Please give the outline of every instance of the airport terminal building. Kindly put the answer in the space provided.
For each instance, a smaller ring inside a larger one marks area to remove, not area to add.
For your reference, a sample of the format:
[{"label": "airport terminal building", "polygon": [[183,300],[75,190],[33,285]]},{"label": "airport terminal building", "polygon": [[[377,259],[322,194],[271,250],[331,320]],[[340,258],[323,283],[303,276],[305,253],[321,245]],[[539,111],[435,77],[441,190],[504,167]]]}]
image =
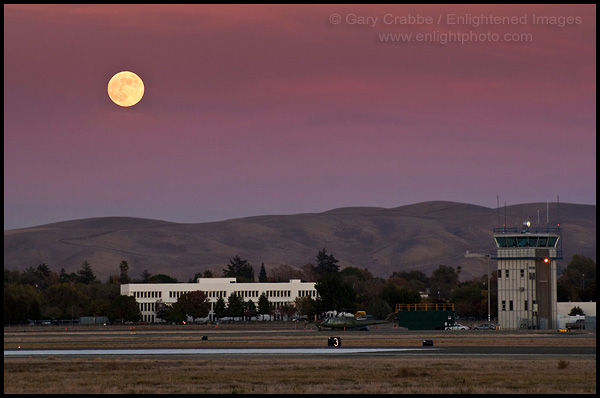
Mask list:
[{"label": "airport terminal building", "polygon": [[209,319],[214,321],[214,307],[218,299],[222,298],[227,302],[228,297],[234,292],[246,302],[250,300],[257,304],[260,296],[264,293],[275,311],[279,310],[283,305],[293,303],[296,298],[306,297],[317,298],[317,292],[315,288],[315,282],[303,282],[298,279],[293,279],[288,282],[244,283],[237,283],[235,278],[199,278],[196,283],[137,283],[121,285],[121,295],[133,296],[136,300],[142,314],[142,321],[150,323],[160,323],[161,319],[156,319],[155,304],[159,300],[167,304],[174,304],[183,293],[194,291],[204,291],[211,305]]}]

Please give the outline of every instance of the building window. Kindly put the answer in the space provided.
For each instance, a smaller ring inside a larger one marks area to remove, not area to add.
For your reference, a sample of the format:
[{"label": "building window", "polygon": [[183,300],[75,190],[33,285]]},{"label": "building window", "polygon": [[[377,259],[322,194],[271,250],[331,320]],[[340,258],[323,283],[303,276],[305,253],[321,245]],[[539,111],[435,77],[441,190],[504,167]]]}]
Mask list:
[{"label": "building window", "polygon": [[502,270],[498,270],[498,278],[501,278],[502,276]]},{"label": "building window", "polygon": [[528,300],[525,300],[524,303],[524,310],[527,311],[528,311]]},{"label": "building window", "polygon": [[506,301],[504,300],[502,300],[502,311],[506,311]]},{"label": "building window", "polygon": [[509,269],[505,270],[505,277],[508,278],[509,276],[509,270],[507,270]]},{"label": "building window", "polygon": [[524,278],[524,269],[521,269],[520,272],[520,277],[523,278]]},{"label": "building window", "polygon": [[509,303],[509,311],[513,311],[513,300],[510,300]]}]

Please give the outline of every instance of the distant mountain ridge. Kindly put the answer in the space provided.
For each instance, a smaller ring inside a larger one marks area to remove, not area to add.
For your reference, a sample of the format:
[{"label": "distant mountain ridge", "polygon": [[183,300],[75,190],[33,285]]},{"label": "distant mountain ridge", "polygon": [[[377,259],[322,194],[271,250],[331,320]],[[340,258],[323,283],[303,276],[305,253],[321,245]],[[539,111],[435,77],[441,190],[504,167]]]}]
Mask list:
[{"label": "distant mountain ridge", "polygon": [[[68,273],[79,270],[83,261],[88,261],[101,281],[119,273],[119,263],[125,259],[130,265],[129,276],[137,279],[145,269],[152,274],[164,273],[186,282],[197,272],[212,270],[215,276],[221,276],[230,259],[238,255],[254,266],[256,276],[263,262],[268,270],[284,263],[299,268],[308,263],[315,263],[318,251],[324,248],[338,259],[341,268],[351,266],[368,269],[376,276],[387,278],[395,271],[417,269],[428,275],[441,264],[462,268],[461,280],[486,274],[486,260],[464,257],[465,250],[475,253],[490,253],[494,250],[493,229],[505,223],[509,226],[520,226],[527,218],[534,224],[546,225],[547,203],[518,204],[499,209],[446,201],[431,201],[393,208],[363,207],[340,208],[320,213],[257,216],[213,222],[192,224],[126,217],[104,217],[65,221],[29,228],[4,231],[4,266],[8,269],[22,269],[44,263],[57,272],[63,267]],[[549,203],[549,225],[555,226],[559,220],[563,231],[563,259],[558,264],[565,267],[575,253],[596,259],[596,206],[564,203]]]}]

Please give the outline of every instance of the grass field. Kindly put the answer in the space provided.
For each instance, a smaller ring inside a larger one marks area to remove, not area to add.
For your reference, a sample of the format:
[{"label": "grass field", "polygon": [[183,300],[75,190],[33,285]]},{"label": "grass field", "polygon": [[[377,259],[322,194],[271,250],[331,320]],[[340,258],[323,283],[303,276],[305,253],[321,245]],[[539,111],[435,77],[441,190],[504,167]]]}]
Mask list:
[{"label": "grass field", "polygon": [[[596,394],[596,358],[526,356],[517,358],[469,356],[443,357],[387,354],[376,356],[367,355],[349,356],[296,356],[285,358],[278,356],[200,356],[127,358],[123,357],[67,357],[55,356],[20,358],[4,357],[4,393],[28,394],[33,393],[240,393],[256,394],[273,393],[384,393],[525,393],[529,394],[584,393]],[[14,349],[16,344],[24,348],[73,348],[224,347],[273,347],[322,346],[331,333],[292,328],[288,324],[251,329],[233,325],[219,329],[212,327],[152,327],[93,329],[81,327],[77,329],[5,329],[4,349]],[[423,336],[433,339],[437,347],[492,345],[558,346],[562,347],[585,346],[596,347],[595,333],[565,335],[556,333],[537,333],[454,331],[422,332],[383,329],[369,332],[337,332],[346,347],[389,346],[419,346]]]}]

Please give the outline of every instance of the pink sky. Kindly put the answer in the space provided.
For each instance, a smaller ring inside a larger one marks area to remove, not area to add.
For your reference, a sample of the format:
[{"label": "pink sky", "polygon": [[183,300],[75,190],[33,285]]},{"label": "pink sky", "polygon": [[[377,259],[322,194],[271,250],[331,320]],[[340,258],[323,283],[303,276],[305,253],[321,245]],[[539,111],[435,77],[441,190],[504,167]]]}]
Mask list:
[{"label": "pink sky", "polygon": [[[124,5],[4,6],[4,229],[10,229],[80,218],[110,216],[130,216],[191,223],[257,215],[319,212],[346,206],[394,207],[430,200],[448,200],[495,207],[498,195],[502,204],[554,201],[588,204],[596,203],[596,5],[440,6],[425,5],[237,6],[128,6]],[[122,109],[110,101],[105,87],[113,74],[123,70],[133,71],[143,79],[146,90],[141,103]],[[383,42],[381,34],[430,34],[431,41]],[[409,16],[431,18],[432,23],[388,23]],[[441,42],[452,35],[471,38],[464,42]],[[457,15],[469,20],[455,23]]]}]

